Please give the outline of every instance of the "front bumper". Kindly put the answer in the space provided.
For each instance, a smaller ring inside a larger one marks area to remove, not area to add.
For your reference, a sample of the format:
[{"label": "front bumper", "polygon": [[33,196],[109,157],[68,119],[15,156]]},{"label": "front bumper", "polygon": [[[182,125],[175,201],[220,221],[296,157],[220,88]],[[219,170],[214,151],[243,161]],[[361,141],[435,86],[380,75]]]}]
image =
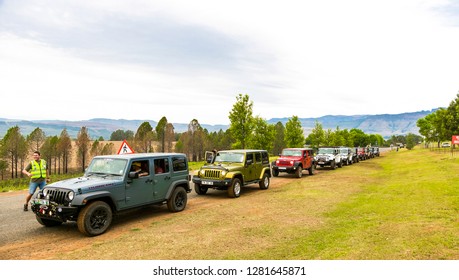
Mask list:
[{"label": "front bumper", "polygon": [[282,172],[292,173],[296,172],[296,171],[298,167],[296,166],[279,166],[273,165],[272,168],[273,171]]},{"label": "front bumper", "polygon": [[227,178],[222,180],[212,179],[201,178],[193,175],[192,182],[201,186],[216,189],[226,189],[231,185],[232,179]]},{"label": "front bumper", "polygon": [[52,201],[45,199],[33,199],[31,202],[31,209],[38,217],[64,222],[68,220],[76,220],[78,212],[78,208],[73,206],[68,206],[60,205]]}]

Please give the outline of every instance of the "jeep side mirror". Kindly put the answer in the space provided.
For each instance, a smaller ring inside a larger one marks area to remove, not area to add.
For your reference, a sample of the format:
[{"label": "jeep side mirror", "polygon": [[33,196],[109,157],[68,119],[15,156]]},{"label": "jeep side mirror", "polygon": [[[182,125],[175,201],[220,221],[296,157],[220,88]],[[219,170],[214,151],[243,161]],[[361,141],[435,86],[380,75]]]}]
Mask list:
[{"label": "jeep side mirror", "polygon": [[130,173],[129,171],[128,178],[132,179],[136,179],[139,178],[139,174],[137,172],[133,171],[131,171]]}]

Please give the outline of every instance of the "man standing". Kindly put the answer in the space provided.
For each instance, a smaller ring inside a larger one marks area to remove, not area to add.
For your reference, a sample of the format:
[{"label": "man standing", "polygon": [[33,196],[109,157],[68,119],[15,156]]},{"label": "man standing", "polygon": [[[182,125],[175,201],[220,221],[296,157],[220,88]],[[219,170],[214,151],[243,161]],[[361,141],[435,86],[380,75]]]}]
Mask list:
[{"label": "man standing", "polygon": [[26,198],[26,202],[24,205],[24,211],[28,211],[28,204],[32,196],[35,192],[37,188],[43,189],[43,188],[49,180],[49,174],[47,166],[46,161],[39,158],[41,157],[40,152],[36,151],[33,154],[33,159],[22,171],[22,173],[31,178],[29,186],[29,192]]}]

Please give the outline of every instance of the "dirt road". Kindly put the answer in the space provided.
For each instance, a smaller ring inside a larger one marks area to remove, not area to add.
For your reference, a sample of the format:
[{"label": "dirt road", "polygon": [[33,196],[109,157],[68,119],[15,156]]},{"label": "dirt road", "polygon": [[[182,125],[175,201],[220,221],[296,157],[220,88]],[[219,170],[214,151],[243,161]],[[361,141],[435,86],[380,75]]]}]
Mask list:
[{"label": "dirt road", "polygon": [[[198,196],[193,190],[188,196],[187,208],[181,213],[170,213],[165,206],[152,206],[130,211],[115,217],[111,227],[105,234],[91,238],[83,236],[79,231],[75,222],[68,222],[56,227],[43,227],[36,220],[32,211],[25,212],[21,209],[25,199],[26,191],[13,192],[0,194],[0,235],[0,259],[7,260],[25,260],[56,259],[62,253],[69,252],[84,247],[91,246],[95,243],[114,239],[119,236],[125,234],[134,228],[143,228],[150,226],[153,222],[171,218],[171,215],[191,214],[195,211],[215,207],[224,203],[228,203],[231,199],[227,197],[225,191],[210,190],[206,196]],[[278,188],[287,182],[292,180],[291,176],[272,178],[270,187],[267,191]],[[255,195],[261,190],[253,186],[249,188],[244,188],[241,196],[248,196]]]}]

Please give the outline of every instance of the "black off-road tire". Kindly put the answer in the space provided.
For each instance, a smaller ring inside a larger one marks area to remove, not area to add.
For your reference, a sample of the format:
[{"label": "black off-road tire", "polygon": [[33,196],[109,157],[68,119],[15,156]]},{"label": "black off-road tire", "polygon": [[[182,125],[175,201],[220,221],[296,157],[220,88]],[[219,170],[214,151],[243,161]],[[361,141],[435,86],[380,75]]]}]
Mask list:
[{"label": "black off-road tire", "polygon": [[62,222],[60,221],[52,220],[44,218],[42,218],[38,216],[36,216],[36,220],[42,225],[48,227],[58,226],[62,224]]},{"label": "black off-road tire", "polygon": [[295,175],[297,178],[301,178],[303,174],[302,171],[303,171],[301,166],[298,166],[297,170],[295,171]]},{"label": "black off-road tire", "polygon": [[236,178],[235,177],[232,181],[231,185],[229,186],[227,191],[228,195],[228,197],[234,198],[238,198],[239,197],[241,193],[242,185],[240,179]]},{"label": "black off-road tire", "polygon": [[263,176],[261,181],[259,183],[259,188],[264,190],[269,188],[270,183],[270,179],[269,175],[265,172]]},{"label": "black off-road tire", "polygon": [[195,192],[199,195],[205,195],[207,193],[208,189],[208,188],[203,186],[200,184],[195,184],[194,186]]},{"label": "black off-road tire", "polygon": [[312,165],[308,168],[309,175],[314,175],[314,172],[315,168],[314,164],[310,164]]},{"label": "black off-road tire", "polygon": [[171,196],[167,202],[167,206],[170,212],[179,212],[185,209],[187,202],[187,194],[184,188],[182,187],[179,187],[175,188]]},{"label": "black off-road tire", "polygon": [[279,173],[278,169],[273,169],[272,172],[273,170],[273,175],[274,177],[278,177]]},{"label": "black off-road tire", "polygon": [[105,232],[110,226],[113,218],[112,211],[111,207],[106,203],[102,201],[93,201],[84,207],[79,214],[77,221],[78,228],[80,232],[88,236],[94,236],[99,235]]}]

